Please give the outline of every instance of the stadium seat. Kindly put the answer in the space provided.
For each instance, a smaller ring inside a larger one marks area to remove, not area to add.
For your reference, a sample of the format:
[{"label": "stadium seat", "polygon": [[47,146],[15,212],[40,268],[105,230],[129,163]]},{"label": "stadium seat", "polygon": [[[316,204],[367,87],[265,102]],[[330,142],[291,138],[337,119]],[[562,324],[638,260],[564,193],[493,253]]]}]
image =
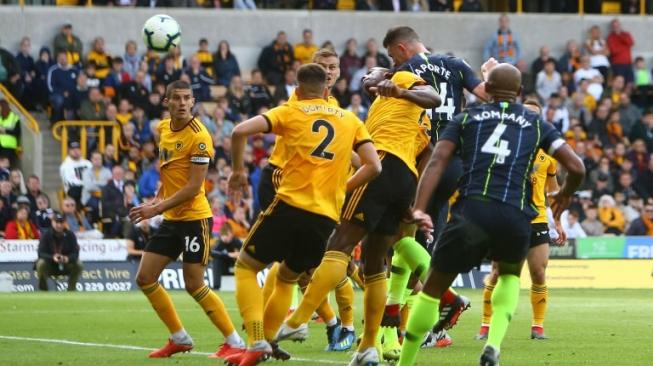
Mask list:
[{"label": "stadium seat", "polygon": [[618,1],[603,1],[601,7],[601,13],[604,14],[620,14],[621,12],[621,3]]}]

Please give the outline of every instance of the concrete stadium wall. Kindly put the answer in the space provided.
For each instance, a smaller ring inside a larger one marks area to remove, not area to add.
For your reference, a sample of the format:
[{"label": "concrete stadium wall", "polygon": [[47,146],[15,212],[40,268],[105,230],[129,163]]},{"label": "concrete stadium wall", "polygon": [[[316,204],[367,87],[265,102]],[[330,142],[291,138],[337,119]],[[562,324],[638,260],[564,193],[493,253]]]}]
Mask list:
[{"label": "concrete stadium wall", "polygon": [[[305,28],[312,28],[318,44],[330,39],[340,53],[347,39],[356,37],[362,49],[365,40],[373,37],[380,41],[389,27],[397,25],[411,25],[419,32],[425,44],[438,52],[452,52],[467,59],[475,68],[480,68],[483,46],[488,37],[496,31],[498,14],[438,13],[413,13],[309,11],[248,11],[201,9],[174,9],[55,7],[29,7],[1,6],[0,11],[0,46],[16,51],[21,37],[30,36],[35,54],[42,45],[51,45],[62,24],[69,22],[74,25],[74,31],[84,42],[84,54],[88,51],[95,36],[101,35],[106,39],[109,53],[123,55],[125,42],[130,38],[140,42],[142,24],[149,16],[159,13],[166,13],[176,18],[182,26],[182,51],[185,56],[196,50],[199,38],[206,37],[213,51],[220,40],[225,39],[230,42],[244,73],[254,67],[261,48],[272,41],[279,29],[288,32],[290,42],[295,43],[301,40],[301,31]],[[511,27],[522,43],[523,57],[529,64],[537,55],[540,46],[549,45],[556,56],[561,55],[568,39],[584,40],[590,26],[596,24],[603,26],[606,34],[611,17],[603,16],[528,14],[519,15],[513,14]],[[634,55],[653,56],[653,17],[619,16],[625,29],[632,33],[636,41]]]}]

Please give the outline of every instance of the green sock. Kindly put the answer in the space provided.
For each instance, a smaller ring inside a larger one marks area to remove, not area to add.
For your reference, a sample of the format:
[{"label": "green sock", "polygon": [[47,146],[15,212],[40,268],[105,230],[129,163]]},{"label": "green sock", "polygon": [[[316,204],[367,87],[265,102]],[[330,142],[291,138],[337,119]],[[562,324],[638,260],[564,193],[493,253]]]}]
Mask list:
[{"label": "green sock", "polygon": [[407,264],[412,272],[413,272],[419,277],[420,281],[425,282],[431,258],[428,252],[416,241],[414,237],[405,237],[395,243],[394,248],[395,254],[401,256]]},{"label": "green sock", "polygon": [[496,285],[492,294],[491,302],[492,306],[492,315],[490,323],[490,330],[488,335],[488,339],[486,344],[494,347],[498,350],[507,331],[507,329],[518,304],[520,285],[520,280],[518,276],[514,275],[500,275]]},{"label": "green sock", "polygon": [[388,284],[388,293],[387,304],[404,304],[404,292],[410,277],[410,269],[403,259],[400,255],[395,254],[392,259],[391,272]]},{"label": "green sock", "polygon": [[400,348],[400,346],[397,332],[397,328],[393,327],[382,327],[382,332],[378,332],[383,334],[383,338],[384,340],[383,345],[384,351],[387,350]]},{"label": "green sock", "polygon": [[417,353],[426,333],[434,326],[439,316],[439,306],[440,300],[421,292],[415,300],[410,312],[400,358],[398,362],[398,366],[409,366],[414,365]]}]

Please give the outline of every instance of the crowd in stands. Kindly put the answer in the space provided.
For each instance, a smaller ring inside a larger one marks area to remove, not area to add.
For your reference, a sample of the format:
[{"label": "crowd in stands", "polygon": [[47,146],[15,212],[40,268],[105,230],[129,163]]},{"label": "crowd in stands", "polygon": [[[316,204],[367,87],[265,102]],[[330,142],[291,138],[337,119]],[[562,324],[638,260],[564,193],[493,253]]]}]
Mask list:
[{"label": "crowd in stands", "polygon": [[[82,41],[74,35],[71,24],[65,24],[54,38],[51,53],[49,45],[41,48],[36,60],[32,58],[30,39],[24,37],[13,59],[18,66],[18,97],[29,109],[48,109],[53,122],[61,119],[106,120],[115,122],[121,129],[118,146],[107,145],[101,153],[97,138],[89,135],[87,156],[82,156],[79,141],[72,141],[60,169],[65,197],[58,208],[65,220],[66,226],[80,238],[128,238],[130,259],[139,257],[147,238],[160,222],[159,217],[134,227],[126,217],[130,208],[153,199],[159,184],[159,167],[156,143],[156,124],[168,115],[162,103],[166,85],[177,79],[191,83],[196,99],[195,113],[212,135],[216,155],[206,180],[206,192],[213,211],[213,233],[218,245],[213,254],[225,268],[240,240],[245,238],[259,210],[256,187],[274,142],[272,134],[251,138],[246,154],[251,186],[243,196],[227,196],[227,178],[231,171],[231,131],[237,123],[286,101],[296,88],[295,70],[321,47],[334,47],[330,41],[317,45],[311,30],[303,30],[300,42],[292,46],[283,30],[261,50],[256,69],[244,76],[227,40],[213,46],[205,39],[199,40],[197,50],[181,52],[179,47],[164,55],[142,50],[136,42],[126,41],[123,55],[109,55],[101,36],[92,40],[92,50],[85,50]],[[609,234],[653,235],[653,107],[653,76],[644,59],[630,53],[635,40],[615,18],[607,31],[597,26],[590,28],[586,39],[569,40],[565,53],[555,56],[545,44],[535,60],[523,60],[519,47],[524,35],[510,29],[509,17],[500,17],[498,31],[488,36],[484,56],[515,64],[523,73],[524,98],[536,98],[543,104],[542,119],[555,126],[584,161],[588,172],[585,184],[562,221],[571,238]],[[0,231],[6,237],[35,237],[51,224],[54,203],[41,193],[39,177],[28,177],[27,184],[9,156],[0,150]],[[332,92],[342,107],[351,110],[364,120],[371,102],[370,97],[361,91],[360,77],[374,66],[391,67],[391,61],[374,39],[366,40],[361,48],[353,37],[340,49],[341,75]],[[0,145],[7,130],[0,125]],[[475,103],[473,95],[467,95],[468,104]],[[25,224],[25,212],[31,224]]]}]

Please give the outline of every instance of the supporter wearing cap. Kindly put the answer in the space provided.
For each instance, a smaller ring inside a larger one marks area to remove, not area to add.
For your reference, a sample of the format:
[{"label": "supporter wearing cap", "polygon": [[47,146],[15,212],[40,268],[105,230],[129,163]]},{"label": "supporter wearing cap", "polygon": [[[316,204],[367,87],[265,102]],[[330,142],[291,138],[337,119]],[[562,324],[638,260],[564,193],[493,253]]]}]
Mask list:
[{"label": "supporter wearing cap", "polygon": [[85,171],[92,168],[91,162],[83,157],[80,147],[80,143],[76,141],[71,141],[68,146],[68,155],[60,167],[60,173],[64,188],[65,193],[76,201],[78,207],[82,207],[81,203],[81,199],[83,184],[83,176]]},{"label": "supporter wearing cap", "polygon": [[54,275],[68,275],[68,291],[76,291],[76,284],[83,267],[79,257],[79,248],[75,234],[67,229],[65,224],[66,218],[59,212],[54,212],[52,223],[52,228],[45,231],[39,242],[38,253],[38,259],[35,265],[39,282],[39,289],[43,291],[48,291],[47,277]]}]

